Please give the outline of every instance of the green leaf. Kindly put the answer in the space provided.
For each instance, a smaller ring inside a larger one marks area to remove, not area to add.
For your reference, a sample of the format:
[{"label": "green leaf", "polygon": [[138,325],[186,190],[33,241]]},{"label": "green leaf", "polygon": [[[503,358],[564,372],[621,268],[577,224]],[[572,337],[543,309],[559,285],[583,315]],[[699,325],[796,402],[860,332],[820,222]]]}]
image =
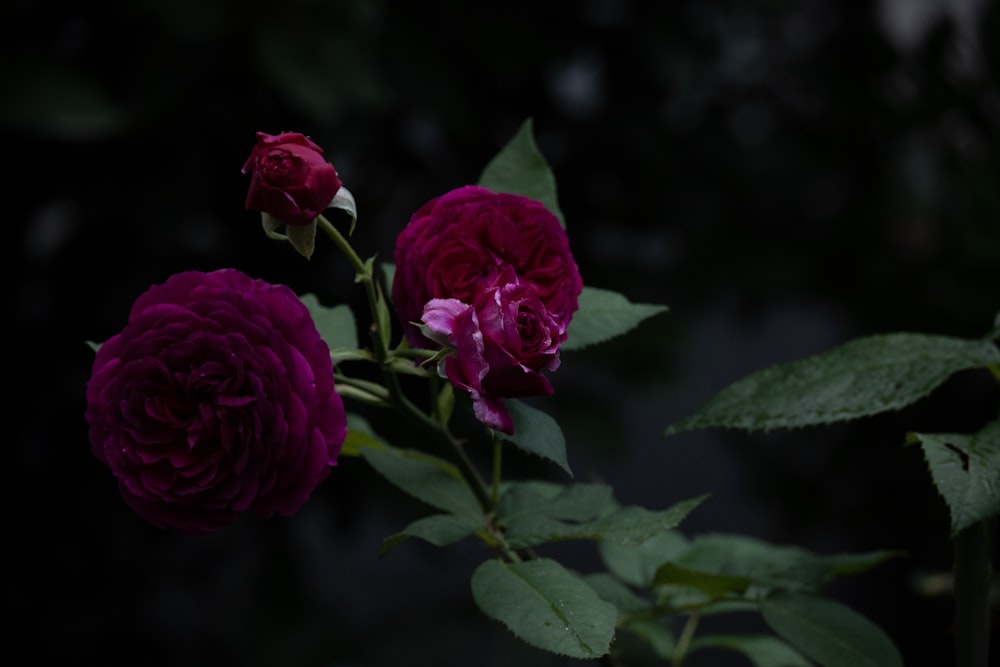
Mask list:
[{"label": "green leaf", "polygon": [[509,399],[503,401],[514,420],[514,435],[496,434],[522,450],[542,457],[555,463],[571,476],[573,475],[568,463],[565,438],[559,425],[551,416],[519,400]]},{"label": "green leaf", "polygon": [[678,586],[694,588],[711,598],[720,598],[730,594],[737,594],[742,595],[753,582],[749,577],[719,574],[701,571],[668,562],[658,568],[654,578],[653,585],[657,587],[668,586]]},{"label": "green leaf", "polygon": [[1000,352],[991,342],[921,334],[895,333],[857,339],[818,355],[794,362],[772,366],[751,374],[724,389],[693,414],[668,428],[666,435],[699,428],[717,427],[753,430],[797,427],[843,421],[903,408],[926,396],[956,371],[1000,363]]},{"label": "green leaf", "polygon": [[901,667],[903,663],[898,650],[888,636],[868,619],[842,604],[819,597],[784,593],[761,599],[759,607],[765,621],[776,633],[809,658],[826,667]]},{"label": "green leaf", "polygon": [[586,583],[553,560],[541,558],[519,563],[506,563],[496,560],[483,562],[473,573],[471,584],[475,602],[486,615],[505,624],[514,634],[529,645],[558,654],[583,659],[593,659],[607,654],[614,635],[617,611],[613,605],[601,599]]},{"label": "green leaf", "polygon": [[330,349],[335,362],[344,358],[356,358],[359,346],[355,318],[349,306],[345,304],[329,307],[320,304],[317,296],[312,293],[307,293],[300,296],[301,301],[306,305],[321,337]]},{"label": "green leaf", "polygon": [[478,501],[472,492],[464,482],[458,469],[448,462],[416,450],[404,449],[384,445],[379,448],[362,448],[362,455],[380,474],[397,487],[416,498],[440,510],[481,522],[482,515]]},{"label": "green leaf", "polygon": [[623,544],[604,541],[599,544],[599,553],[607,569],[623,581],[636,587],[647,588],[651,586],[655,573],[659,566],[686,550],[689,545],[688,539],[678,530],[665,531],[637,544]]},{"label": "green leaf", "polygon": [[670,559],[671,563],[703,572],[729,576],[749,578],[757,588],[802,591],[816,591],[836,575],[862,572],[894,556],[899,556],[900,552],[881,551],[855,555],[844,554],[831,556],[822,556],[794,546],[774,545],[754,537],[721,533],[700,535],[689,543],[687,548]]},{"label": "green leaf", "polygon": [[[658,534],[676,527],[684,517],[708,496],[704,496],[678,503],[672,507],[661,511],[653,511],[640,507],[618,507],[592,518],[581,512],[573,516],[549,508],[543,500],[537,501],[534,510],[526,509],[524,496],[517,499],[516,511],[506,514],[514,502],[509,502],[498,509],[497,523],[504,527],[506,541],[514,548],[524,548],[548,542],[575,539],[605,540],[623,544],[639,544]],[[587,489],[589,485],[577,485],[568,489],[566,495],[558,497],[553,500],[557,508],[571,505],[564,502],[566,498],[579,497],[579,489]],[[580,507],[594,507],[592,498],[581,498]]]},{"label": "green leaf", "polygon": [[618,627],[626,629],[649,643],[655,654],[662,659],[670,658],[675,650],[676,642],[673,634],[668,626],[665,618],[643,613],[653,611],[654,607],[651,601],[636,594],[620,580],[608,573],[596,573],[584,577],[585,581],[602,599],[615,605],[619,613]]},{"label": "green leaf", "polygon": [[558,205],[555,179],[547,162],[537,147],[533,135],[533,123],[531,118],[524,121],[515,135],[485,167],[477,184],[496,192],[508,193],[520,195],[539,201],[559,219],[561,225],[565,226],[564,217]]},{"label": "green leaf", "polygon": [[910,434],[907,439],[920,442],[935,486],[947,504],[951,518],[951,532],[952,536],[971,525],[1000,514],[1000,420],[988,424],[974,435],[950,434]]},{"label": "green leaf", "polygon": [[690,651],[706,648],[720,648],[738,652],[746,656],[755,667],[812,667],[812,663],[785,642],[775,637],[764,635],[707,635],[695,639],[690,646]]},{"label": "green leaf", "polygon": [[482,527],[482,521],[473,520],[469,517],[450,514],[434,514],[412,522],[400,532],[384,539],[379,550],[379,556],[384,556],[399,543],[411,537],[419,538],[439,547],[450,545],[474,533]]},{"label": "green leaf", "polygon": [[382,271],[384,283],[387,286],[389,295],[391,295],[392,287],[396,270],[395,264],[391,262],[381,262],[380,267]]},{"label": "green leaf", "polygon": [[579,309],[573,316],[568,328],[568,339],[561,344],[561,350],[577,350],[612,339],[629,331],[639,325],[642,321],[669,310],[668,306],[630,302],[625,296],[613,291],[585,286],[579,296]]},{"label": "green leaf", "polygon": [[566,485],[543,481],[512,482],[507,488],[498,503],[497,512],[497,524],[504,528],[514,522],[523,521],[536,517],[578,521],[586,521],[618,508],[614,500],[612,487],[597,483],[577,483]]}]

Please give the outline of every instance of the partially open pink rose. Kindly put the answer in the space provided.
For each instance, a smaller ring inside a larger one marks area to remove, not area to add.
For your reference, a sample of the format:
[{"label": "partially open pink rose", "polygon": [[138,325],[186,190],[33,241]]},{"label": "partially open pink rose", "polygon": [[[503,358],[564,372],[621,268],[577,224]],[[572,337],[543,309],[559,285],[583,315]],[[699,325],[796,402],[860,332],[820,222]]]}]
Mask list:
[{"label": "partially open pink rose", "polygon": [[256,144],[242,169],[242,173],[251,173],[251,182],[245,204],[247,210],[256,210],[270,215],[279,222],[290,225],[309,225],[329,206],[342,185],[333,166],[322,157],[323,149],[302,134],[291,132],[274,135],[258,132]]},{"label": "partially open pink rose", "polygon": [[414,323],[420,321],[426,304],[433,299],[455,299],[471,305],[483,290],[494,288],[504,270],[512,269],[519,283],[525,283],[550,314],[567,326],[578,305],[577,299],[582,287],[582,281],[566,235],[557,218],[539,202],[519,195],[493,192],[479,186],[464,186],[429,201],[418,210],[397,238],[395,253],[396,270],[392,290],[393,301],[411,346],[426,347],[431,344]]},{"label": "partially open pink rose", "polygon": [[134,302],[126,327],[99,347],[87,389],[87,417],[93,454],[111,468],[125,502],[150,523],[192,535],[210,532],[229,524],[245,511],[262,518],[296,513],[334,465],[346,435],[346,414],[335,388],[331,357],[304,303],[287,287],[259,281],[231,268],[207,273],[184,271],[151,288]]},{"label": "partially open pink rose", "polygon": [[[547,395],[552,393],[552,386],[541,371],[557,369],[560,363],[559,346],[566,336],[566,327],[559,318],[549,312],[527,283],[505,282],[480,293],[473,306],[454,299],[432,299],[425,307],[422,317],[424,335],[455,350],[439,363],[439,372],[456,386],[470,393],[476,418],[486,425],[512,435],[515,426],[501,398]],[[514,277],[509,270],[502,278],[513,281]]]}]

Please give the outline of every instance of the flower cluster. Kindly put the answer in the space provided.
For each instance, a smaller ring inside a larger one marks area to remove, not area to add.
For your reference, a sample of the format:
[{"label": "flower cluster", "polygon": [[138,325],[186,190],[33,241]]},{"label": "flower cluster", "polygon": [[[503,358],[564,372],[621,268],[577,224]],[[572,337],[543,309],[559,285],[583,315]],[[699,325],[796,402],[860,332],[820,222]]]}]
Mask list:
[{"label": "flower cluster", "polygon": [[570,249],[568,239],[557,218],[539,202],[516,194],[496,193],[479,186],[464,186],[428,202],[417,211],[397,239],[392,297],[408,340],[414,347],[448,346],[455,352],[442,359],[438,371],[457,387],[470,392],[476,417],[487,426],[511,434],[515,428],[502,398],[548,395],[553,389],[542,371],[559,367],[559,347],[566,338],[568,324],[577,307],[583,283]]}]

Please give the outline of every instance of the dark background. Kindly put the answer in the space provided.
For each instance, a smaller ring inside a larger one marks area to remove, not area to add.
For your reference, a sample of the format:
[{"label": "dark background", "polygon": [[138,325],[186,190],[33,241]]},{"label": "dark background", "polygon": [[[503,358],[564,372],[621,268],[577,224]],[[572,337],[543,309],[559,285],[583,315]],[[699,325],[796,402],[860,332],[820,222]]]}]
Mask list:
[{"label": "dark background", "polygon": [[[120,502],[113,477],[91,454],[82,412],[92,354],[85,344],[120,331],[134,297],[177,271],[227,267],[318,294],[325,303],[360,303],[348,266],[324,242],[310,263],[262,235],[258,215],[242,209],[248,179],[239,172],[257,132],[303,131],[324,147],[360,207],[356,248],[390,258],[396,233],[425,200],[478,178],[481,168],[529,116],[556,177],[574,251],[586,283],[672,308],[626,337],[564,358],[548,408],[564,425],[576,478],[608,480],[621,501],[657,509],[705,492],[713,497],[681,526],[688,533],[737,532],[829,553],[903,548],[909,555],[829,589],[888,631],[910,665],[951,665],[951,600],[925,591],[926,577],[949,569],[948,516],[916,449],[901,446],[907,430],[971,432],[996,415],[997,387],[983,372],[962,373],[910,410],[844,425],[759,436],[709,431],[661,439],[660,432],[729,382],[766,364],[796,359],[861,335],[904,330],[975,337],[987,332],[1000,305],[1000,56],[994,39],[1000,16],[987,2],[915,3],[620,1],[494,3],[290,0],[286,2],[200,0],[63,3],[8,0],[0,12],[0,121],[6,157],[2,193],[8,280],[8,464],[4,629],[33,664],[178,665],[556,665],[557,659],[525,648],[472,607],[467,577],[485,554],[471,541],[444,550],[407,542],[379,561],[378,543],[423,512],[354,459],[343,460],[299,516],[264,522],[248,519],[207,538],[187,539],[147,526]],[[748,664],[709,652],[692,656],[691,665]],[[559,478],[558,470],[514,459],[515,470]]]}]

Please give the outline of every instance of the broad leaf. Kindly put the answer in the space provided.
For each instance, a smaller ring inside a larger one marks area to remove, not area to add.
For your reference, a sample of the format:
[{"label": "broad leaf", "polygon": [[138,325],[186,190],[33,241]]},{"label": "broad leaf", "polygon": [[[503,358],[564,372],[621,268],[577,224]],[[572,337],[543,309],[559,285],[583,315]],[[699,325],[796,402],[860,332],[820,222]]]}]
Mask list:
[{"label": "broad leaf", "polygon": [[486,615],[505,624],[514,634],[529,645],[558,654],[583,659],[594,659],[607,654],[614,635],[617,613],[615,606],[603,600],[582,580],[551,559],[537,559],[518,563],[506,563],[496,560],[483,562],[473,573],[471,585],[475,602]]},{"label": "broad leaf", "polygon": [[375,434],[373,429],[366,419],[355,413],[347,413],[347,419],[348,431],[340,453],[341,456],[360,456],[365,448],[381,448],[387,445]]},{"label": "broad leaf", "polygon": [[599,553],[608,570],[623,581],[633,586],[647,588],[651,586],[655,573],[659,566],[686,550],[689,545],[688,539],[680,531],[672,530],[660,533],[638,544],[621,544],[607,541],[599,543]]},{"label": "broad leaf", "polygon": [[534,512],[523,512],[510,516],[498,515],[498,522],[503,525],[508,543],[515,548],[524,548],[548,542],[575,539],[601,540],[630,545],[640,544],[658,534],[674,529],[706,496],[685,500],[663,511],[653,511],[637,506],[620,507],[589,520],[573,521],[561,516],[547,512],[544,505]]},{"label": "broad leaf", "polygon": [[746,656],[755,667],[812,667],[812,663],[785,642],[775,637],[764,635],[709,635],[696,638],[691,645],[691,653],[698,649],[711,648],[720,648],[738,652]]},{"label": "broad leaf", "polygon": [[650,644],[657,656],[664,659],[671,657],[676,645],[674,636],[667,624],[667,619],[655,615],[652,601],[639,596],[618,579],[608,573],[596,573],[587,576],[583,579],[602,599],[615,605],[619,613],[619,626],[630,631]]},{"label": "broad leaf", "polygon": [[540,456],[557,464],[568,474],[572,476],[567,457],[565,438],[559,425],[551,416],[519,400],[509,399],[504,402],[514,422],[514,435],[496,434],[525,451]]},{"label": "broad leaf", "polygon": [[577,350],[612,339],[633,329],[646,319],[669,310],[667,306],[631,302],[624,296],[614,291],[585,286],[579,297],[579,309],[573,316],[568,328],[568,338],[561,346],[561,350]]},{"label": "broad leaf", "polygon": [[666,435],[699,428],[718,427],[751,430],[789,428],[848,420],[902,408],[926,396],[956,371],[1000,364],[1000,352],[992,342],[921,334],[895,333],[857,339],[821,354],[794,362],[772,366],[751,374],[724,389],[692,415],[667,429]]},{"label": "broad leaf", "polygon": [[356,354],[359,346],[355,318],[349,306],[345,304],[329,307],[320,304],[316,295],[312,293],[302,294],[300,299],[307,307],[321,337],[329,348],[335,363],[343,358],[354,358],[351,354]]},{"label": "broad leaf", "polygon": [[692,587],[710,598],[720,598],[732,594],[742,595],[753,582],[749,577],[711,573],[698,570],[668,562],[658,568],[654,578],[653,585],[657,587],[670,586]]},{"label": "broad leaf", "polygon": [[899,552],[880,551],[854,555],[848,554],[822,556],[794,546],[775,545],[749,536],[729,534],[703,534],[692,540],[686,549],[673,557],[669,563],[701,572],[751,579],[757,589],[775,589],[789,591],[816,591],[838,574],[862,572],[894,556],[899,556]]},{"label": "broad leaf", "polygon": [[537,147],[534,139],[532,118],[523,122],[515,135],[485,167],[477,184],[493,191],[521,195],[539,201],[559,219],[561,225],[565,226],[564,217],[558,205],[555,179],[547,162]]},{"label": "broad leaf", "polygon": [[450,463],[419,451],[395,448],[386,445],[380,448],[362,448],[362,455],[381,475],[394,485],[416,498],[440,510],[477,521],[481,520],[480,506],[475,496],[463,480],[459,471]]},{"label": "broad leaf", "polygon": [[379,555],[383,556],[398,544],[408,538],[413,537],[419,538],[439,547],[447,546],[473,534],[482,527],[482,522],[469,517],[450,514],[436,514],[416,520],[398,533],[384,539],[379,550]]},{"label": "broad leaf", "polygon": [[901,667],[903,663],[898,650],[888,636],[868,619],[842,604],[819,597],[793,594],[779,594],[760,600],[759,607],[763,618],[776,633],[808,657],[825,667]]},{"label": "broad leaf", "polygon": [[910,434],[909,441],[919,441],[936,487],[948,506],[951,518],[951,531],[953,535],[974,524],[1000,514],[1000,421],[993,421],[974,435],[948,434]]}]

